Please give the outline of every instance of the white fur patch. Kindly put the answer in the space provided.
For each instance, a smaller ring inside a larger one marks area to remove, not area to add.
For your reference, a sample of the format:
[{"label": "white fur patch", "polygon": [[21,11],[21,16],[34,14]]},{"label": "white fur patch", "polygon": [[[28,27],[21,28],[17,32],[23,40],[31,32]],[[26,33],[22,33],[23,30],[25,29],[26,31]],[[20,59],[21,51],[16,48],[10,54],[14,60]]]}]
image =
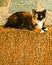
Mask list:
[{"label": "white fur patch", "polygon": [[44,33],[44,29],[43,31],[42,29],[40,33]]},{"label": "white fur patch", "polygon": [[43,21],[36,20],[35,22],[36,22],[40,29],[41,29],[43,25]]}]

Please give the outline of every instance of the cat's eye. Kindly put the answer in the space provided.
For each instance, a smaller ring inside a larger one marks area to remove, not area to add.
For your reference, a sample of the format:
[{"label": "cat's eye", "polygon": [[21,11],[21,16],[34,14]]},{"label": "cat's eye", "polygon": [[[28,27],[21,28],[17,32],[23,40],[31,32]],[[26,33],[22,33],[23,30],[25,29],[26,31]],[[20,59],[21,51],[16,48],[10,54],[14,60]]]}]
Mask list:
[{"label": "cat's eye", "polygon": [[40,17],[42,18],[42,14]]}]

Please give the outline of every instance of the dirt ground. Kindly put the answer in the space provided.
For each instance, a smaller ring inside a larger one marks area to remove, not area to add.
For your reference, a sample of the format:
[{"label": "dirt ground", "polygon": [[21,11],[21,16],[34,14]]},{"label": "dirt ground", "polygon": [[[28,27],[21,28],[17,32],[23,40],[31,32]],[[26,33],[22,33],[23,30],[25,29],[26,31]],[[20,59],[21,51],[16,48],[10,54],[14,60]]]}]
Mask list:
[{"label": "dirt ground", "polygon": [[47,26],[49,30],[44,32],[43,34],[40,34],[38,31],[34,30],[33,31],[25,30],[16,29],[12,28],[13,29],[8,28],[4,28],[0,27],[0,65],[52,65],[52,26]]}]

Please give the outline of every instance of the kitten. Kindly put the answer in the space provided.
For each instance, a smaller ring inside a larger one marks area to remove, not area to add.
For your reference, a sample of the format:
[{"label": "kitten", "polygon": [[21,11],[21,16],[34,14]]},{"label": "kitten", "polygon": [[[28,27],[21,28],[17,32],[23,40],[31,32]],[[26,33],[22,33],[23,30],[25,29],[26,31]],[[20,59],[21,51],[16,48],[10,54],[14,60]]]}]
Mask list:
[{"label": "kitten", "polygon": [[46,15],[46,10],[36,12],[34,8],[32,11],[32,13],[23,11],[18,12],[14,13],[10,16],[9,17],[6,23],[3,27],[7,27],[5,28],[9,27],[21,29],[25,28],[26,29],[30,30],[34,30],[36,25],[38,25],[41,30],[41,34],[42,32],[43,31],[47,29],[44,27],[44,22]]}]

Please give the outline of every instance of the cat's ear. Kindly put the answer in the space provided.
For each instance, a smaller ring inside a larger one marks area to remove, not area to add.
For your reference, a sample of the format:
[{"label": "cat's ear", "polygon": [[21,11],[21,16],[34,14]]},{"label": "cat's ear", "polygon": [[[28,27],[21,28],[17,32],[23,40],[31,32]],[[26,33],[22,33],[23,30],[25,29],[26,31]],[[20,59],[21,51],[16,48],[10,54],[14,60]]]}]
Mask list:
[{"label": "cat's ear", "polygon": [[45,15],[46,13],[46,9],[42,11]]},{"label": "cat's ear", "polygon": [[36,14],[36,10],[34,9],[32,9],[32,13],[35,14]]}]

